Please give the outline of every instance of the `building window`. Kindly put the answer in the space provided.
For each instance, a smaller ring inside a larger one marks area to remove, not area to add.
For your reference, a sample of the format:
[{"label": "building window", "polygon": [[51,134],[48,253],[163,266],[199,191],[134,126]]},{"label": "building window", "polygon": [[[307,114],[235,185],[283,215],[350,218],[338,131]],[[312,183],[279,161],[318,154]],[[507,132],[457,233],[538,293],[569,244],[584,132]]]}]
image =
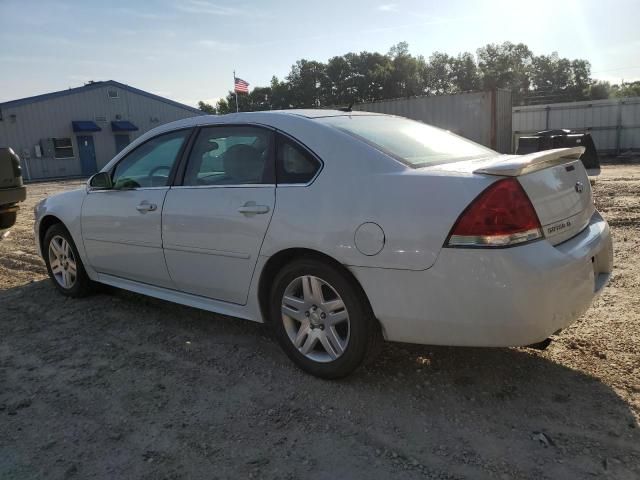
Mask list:
[{"label": "building window", "polygon": [[117,98],[119,97],[118,92],[117,90],[109,90],[108,93],[108,97],[111,98]]},{"label": "building window", "polygon": [[55,158],[70,158],[74,157],[73,148],[72,143],[70,138],[53,138],[54,152]]}]

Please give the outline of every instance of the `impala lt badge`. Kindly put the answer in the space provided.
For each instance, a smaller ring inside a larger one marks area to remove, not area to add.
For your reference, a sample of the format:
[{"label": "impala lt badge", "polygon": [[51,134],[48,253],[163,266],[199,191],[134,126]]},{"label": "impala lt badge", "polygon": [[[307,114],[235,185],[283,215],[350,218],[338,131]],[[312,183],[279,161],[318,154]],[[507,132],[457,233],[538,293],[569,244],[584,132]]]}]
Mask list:
[{"label": "impala lt badge", "polygon": [[575,185],[575,191],[578,193],[582,193],[584,189],[584,187],[583,183],[578,181]]}]

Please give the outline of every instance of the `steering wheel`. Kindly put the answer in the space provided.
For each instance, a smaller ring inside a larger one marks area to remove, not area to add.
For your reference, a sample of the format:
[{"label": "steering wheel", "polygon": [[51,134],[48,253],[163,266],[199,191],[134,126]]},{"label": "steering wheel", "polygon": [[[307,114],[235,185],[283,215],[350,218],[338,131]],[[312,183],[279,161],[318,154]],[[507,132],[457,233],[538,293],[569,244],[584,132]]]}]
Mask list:
[{"label": "steering wheel", "polygon": [[168,170],[167,175],[168,177],[168,175],[171,170],[171,166],[167,166],[162,165],[155,167],[152,169],[148,175],[148,177],[153,178],[153,177],[157,171],[165,169]]},{"label": "steering wheel", "polygon": [[[149,184],[153,187],[155,187],[153,179],[155,178],[154,176],[158,170],[167,170],[167,178],[169,178],[169,174],[171,171],[171,167],[167,165],[158,165],[158,166],[152,169],[149,173]],[[166,179],[165,182],[166,184]]]}]

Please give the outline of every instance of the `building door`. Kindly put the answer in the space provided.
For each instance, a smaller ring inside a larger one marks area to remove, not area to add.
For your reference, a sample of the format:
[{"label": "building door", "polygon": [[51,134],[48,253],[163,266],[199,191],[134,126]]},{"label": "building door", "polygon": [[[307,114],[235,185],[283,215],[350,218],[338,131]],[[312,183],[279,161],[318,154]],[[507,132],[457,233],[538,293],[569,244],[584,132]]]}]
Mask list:
[{"label": "building door", "polygon": [[97,170],[96,156],[94,144],[92,136],[76,136],[80,160],[82,175],[87,176],[93,175]]},{"label": "building door", "polygon": [[117,134],[116,136],[115,134],[115,139],[116,155],[122,151],[125,147],[129,145],[130,141],[130,138],[128,134]]}]

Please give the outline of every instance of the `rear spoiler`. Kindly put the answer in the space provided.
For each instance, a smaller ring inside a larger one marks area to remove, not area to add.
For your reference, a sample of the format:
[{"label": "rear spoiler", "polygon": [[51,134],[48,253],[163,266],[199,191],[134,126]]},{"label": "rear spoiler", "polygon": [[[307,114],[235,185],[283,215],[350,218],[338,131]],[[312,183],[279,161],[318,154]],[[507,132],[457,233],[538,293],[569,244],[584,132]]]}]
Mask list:
[{"label": "rear spoiler", "polygon": [[579,159],[585,151],[585,147],[581,147],[561,148],[541,151],[523,155],[516,155],[505,157],[492,164],[483,166],[472,173],[514,177],[522,175],[546,168],[564,163],[569,160]]}]

